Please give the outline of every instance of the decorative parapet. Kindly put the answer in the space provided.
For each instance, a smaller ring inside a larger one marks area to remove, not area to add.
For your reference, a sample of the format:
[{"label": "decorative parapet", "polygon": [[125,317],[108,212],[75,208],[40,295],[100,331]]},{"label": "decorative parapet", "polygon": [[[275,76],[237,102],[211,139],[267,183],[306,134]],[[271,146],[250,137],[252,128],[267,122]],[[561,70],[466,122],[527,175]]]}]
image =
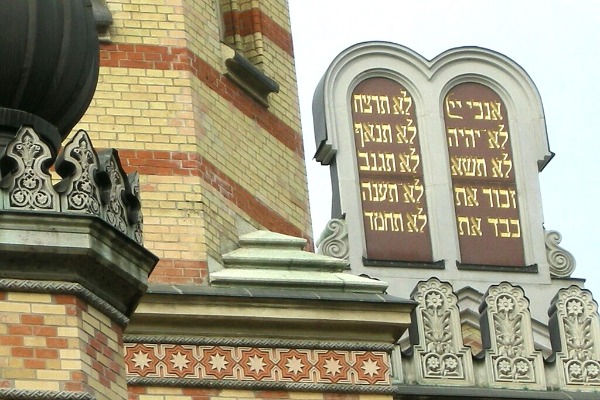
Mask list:
[{"label": "decorative parapet", "polygon": [[479,309],[483,351],[474,356],[462,346],[466,337],[457,319],[456,297],[450,284],[434,279],[418,283],[412,298],[419,303],[413,314],[410,335],[412,347],[405,350],[395,370],[400,372],[396,394],[398,399],[413,399],[416,392],[422,398],[458,397],[474,398],[591,399],[590,392],[600,394],[600,320],[597,303],[593,300],[591,292],[575,286],[559,290],[548,311],[547,331],[551,340],[553,354],[545,358],[534,339],[532,326],[544,322],[532,320],[529,308],[530,304],[522,288],[505,282],[489,287],[478,308],[476,304],[466,307]]},{"label": "decorative parapet", "polygon": [[317,246],[317,253],[332,257],[348,260],[349,254],[349,246],[347,225],[345,220],[343,217],[339,219],[331,219],[327,224],[316,244]]},{"label": "decorative parapet", "polygon": [[529,302],[525,296],[522,288],[504,282],[498,285],[491,286],[484,297],[484,301],[481,306],[481,330],[487,368],[491,386],[506,388],[530,388],[545,389],[544,368],[542,354],[534,349]]},{"label": "decorative parapet", "polygon": [[560,233],[556,231],[545,231],[545,243],[547,259],[550,267],[550,273],[553,278],[569,278],[574,271],[576,266],[576,262],[574,256],[569,252],[558,245],[562,242],[562,237]]},{"label": "decorative parapet", "polygon": [[600,391],[600,326],[597,303],[593,300],[591,292],[582,289],[576,286],[572,286],[566,289],[561,289],[556,296],[549,311],[550,321],[550,331],[553,349],[556,357],[556,363],[561,385],[576,390],[586,391],[587,390]]},{"label": "decorative parapet", "polygon": [[473,369],[470,349],[463,345],[459,312],[457,305],[457,299],[450,284],[445,282],[441,282],[434,277],[425,282],[420,282],[411,296],[418,304],[414,312],[410,331],[411,343],[415,345],[414,350],[415,366],[417,374],[417,383],[424,384],[474,385]]},{"label": "decorative parapet", "polygon": [[128,177],[123,171],[116,150],[105,150],[98,155],[94,149],[86,132],[81,130],[65,146],[63,151],[56,159],[56,170],[62,179],[54,186],[49,170],[55,159],[50,149],[32,127],[22,126],[0,157],[0,181],[1,209],[40,212],[59,212],[69,214],[85,214],[99,217],[121,232],[140,244],[142,243],[142,215],[140,209],[138,177],[134,174]]}]

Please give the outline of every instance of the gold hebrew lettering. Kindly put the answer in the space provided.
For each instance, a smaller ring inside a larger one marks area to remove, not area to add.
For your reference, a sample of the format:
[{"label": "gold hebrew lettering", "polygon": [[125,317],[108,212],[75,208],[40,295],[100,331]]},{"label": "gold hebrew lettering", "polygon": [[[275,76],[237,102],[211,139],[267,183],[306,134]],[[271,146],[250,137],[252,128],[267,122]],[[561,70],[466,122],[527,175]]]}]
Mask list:
[{"label": "gold hebrew lettering", "polygon": [[388,96],[384,95],[380,95],[382,96],[378,96],[376,104],[377,104],[377,110],[378,114],[390,114],[390,105]]},{"label": "gold hebrew lettering", "polygon": [[491,119],[494,120],[501,120],[503,119],[501,111],[501,103],[499,102],[490,102],[489,105],[491,109]]},{"label": "gold hebrew lettering", "polygon": [[399,162],[398,168],[400,172],[416,173],[418,167],[420,163],[420,158],[418,154],[416,154],[416,148],[410,148],[410,153],[402,153],[398,154]]},{"label": "gold hebrew lettering", "polygon": [[[365,201],[373,201],[371,187],[371,182],[361,182],[361,190],[362,200]],[[368,199],[366,195],[368,189]]]},{"label": "gold hebrew lettering", "polygon": [[454,93],[449,93],[446,97],[445,102],[446,114],[449,118],[454,119],[463,119],[462,116],[461,116],[457,114],[453,114],[453,110],[462,108],[462,103],[460,100],[458,101],[451,100],[450,98],[453,94]]},{"label": "gold hebrew lettering", "polygon": [[503,154],[502,158],[492,158],[492,171],[493,177],[506,178],[510,178],[510,173],[512,170],[512,160],[509,159],[508,153],[501,153]]},{"label": "gold hebrew lettering", "polygon": [[476,109],[477,115],[475,115],[474,119],[477,120],[483,120],[484,118],[483,111],[482,102],[478,101],[468,101],[466,102],[470,109]]},{"label": "gold hebrew lettering", "polygon": [[[369,160],[369,153],[367,152],[358,152],[359,164],[359,170],[362,171],[369,171],[371,170],[371,166]],[[365,163],[366,164],[361,164],[361,159],[364,159]]]},{"label": "gold hebrew lettering", "polygon": [[409,96],[406,91],[403,90],[400,92],[401,96],[394,96],[392,100],[393,100],[393,114],[410,115],[410,110],[412,106],[412,97]]},{"label": "gold hebrew lettering", "polygon": [[516,231],[511,229],[511,237],[513,237],[517,238],[521,237],[520,222],[518,219],[510,219],[510,225],[512,225],[516,227]]},{"label": "gold hebrew lettering", "polygon": [[481,218],[475,217],[470,217],[460,216],[457,217],[459,230],[459,235],[464,236],[482,236],[481,225]]},{"label": "gold hebrew lettering", "polygon": [[[448,139],[448,143],[449,147],[457,147],[458,145],[458,132],[456,128],[449,128],[448,130],[447,128]],[[454,138],[454,140],[451,139]]]}]

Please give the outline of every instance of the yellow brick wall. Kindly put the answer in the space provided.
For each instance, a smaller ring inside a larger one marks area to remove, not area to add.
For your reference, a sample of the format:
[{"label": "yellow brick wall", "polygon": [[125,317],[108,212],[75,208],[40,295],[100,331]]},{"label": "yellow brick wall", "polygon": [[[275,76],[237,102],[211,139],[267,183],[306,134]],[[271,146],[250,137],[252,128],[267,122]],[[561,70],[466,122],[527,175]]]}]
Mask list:
[{"label": "yellow brick wall", "polygon": [[[311,234],[306,176],[300,135],[300,118],[293,57],[263,36],[265,62],[260,67],[281,85],[280,93],[270,95],[270,106],[268,110],[257,104],[223,75],[225,70],[220,40],[217,2],[213,0],[108,0],[107,5],[113,14],[114,24],[109,30],[113,43],[101,45],[101,66],[98,86],[89,110],[77,127],[88,131],[96,149],[111,147],[118,149],[127,171],[139,170],[144,221],[145,245],[162,259],[153,279],[184,284],[184,278],[170,280],[163,277],[183,273],[164,269],[167,262],[184,261],[205,263],[209,254],[215,259],[236,240],[241,219],[243,225],[282,231],[286,233],[307,236]],[[284,29],[289,29],[287,2],[282,0],[250,1],[247,5],[255,6]],[[169,160],[163,162],[157,158],[185,158],[185,163],[198,165],[170,171]]]},{"label": "yellow brick wall", "polygon": [[127,387],[124,375],[124,366],[121,328],[104,315],[92,307],[88,306],[73,296],[14,292],[0,293],[0,387],[9,389],[86,392],[94,395],[99,400],[113,400],[126,398]]}]

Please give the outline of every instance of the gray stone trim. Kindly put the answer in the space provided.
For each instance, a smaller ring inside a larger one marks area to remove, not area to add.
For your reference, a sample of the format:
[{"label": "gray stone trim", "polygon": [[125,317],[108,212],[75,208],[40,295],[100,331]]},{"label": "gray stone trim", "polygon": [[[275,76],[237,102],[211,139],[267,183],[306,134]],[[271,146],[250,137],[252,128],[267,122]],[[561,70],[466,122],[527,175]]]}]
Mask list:
[{"label": "gray stone trim", "polygon": [[393,394],[396,389],[392,386],[364,385],[323,384],[312,384],[273,382],[245,381],[209,380],[166,378],[128,378],[127,382],[129,386],[151,386],[174,387],[187,387],[229,389],[256,390],[275,390],[288,391],[321,392],[354,393],[387,394]]},{"label": "gray stone trim", "polygon": [[0,279],[0,290],[5,291],[12,291],[33,293],[66,294],[77,296],[109,317],[120,325],[124,327],[129,323],[129,318],[107,302],[89,290],[77,283],[54,281],[38,281],[28,280],[6,279]]},{"label": "gray stone trim", "polygon": [[198,337],[194,338],[175,336],[153,336],[131,335],[125,335],[123,341],[127,343],[162,344],[166,344],[216,346],[284,348],[296,349],[300,348],[305,349],[322,349],[327,350],[331,349],[355,351],[379,351],[390,352],[394,349],[394,344],[382,343],[364,343],[342,342],[310,341],[271,339],[231,338],[220,338]]},{"label": "gray stone trim", "polygon": [[7,400],[96,400],[96,397],[88,393],[82,392],[65,392],[57,391],[35,390],[9,389],[0,389],[0,399]]}]

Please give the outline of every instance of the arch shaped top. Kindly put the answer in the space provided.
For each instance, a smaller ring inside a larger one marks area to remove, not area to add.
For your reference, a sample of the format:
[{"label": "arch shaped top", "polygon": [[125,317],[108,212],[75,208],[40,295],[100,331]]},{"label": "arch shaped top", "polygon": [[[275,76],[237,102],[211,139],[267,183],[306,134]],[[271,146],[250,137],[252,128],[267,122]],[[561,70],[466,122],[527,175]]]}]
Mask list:
[{"label": "arch shaped top", "polygon": [[542,102],[538,91],[533,81],[523,68],[509,57],[495,51],[479,47],[461,47],[450,49],[429,60],[407,47],[390,42],[375,41],[356,44],[343,51],[333,60],[316,88],[313,100],[314,131],[317,149],[315,159],[323,164],[330,164],[339,150],[340,121],[346,117],[348,97],[353,87],[366,78],[375,76],[393,79],[410,88],[415,98],[430,102],[432,110],[439,105],[435,103],[444,97],[446,92],[456,83],[468,81],[481,83],[488,86],[500,94],[506,102],[514,108],[514,119],[527,122],[529,128],[527,141],[541,171],[552,157],[547,137]]},{"label": "arch shaped top", "polygon": [[313,100],[317,162],[330,166],[332,183],[332,218],[344,217],[348,227],[350,264],[355,271],[380,276],[394,287],[401,287],[406,279],[426,278],[433,267],[439,276],[449,279],[465,278],[491,282],[498,277],[493,271],[509,274],[513,282],[525,283],[549,281],[550,275],[545,249],[539,173],[552,157],[548,142],[542,103],[538,90],[527,72],[511,59],[497,52],[479,47],[461,47],[448,50],[429,60],[409,48],[389,42],[364,42],[346,49],[333,60],[317,87]]}]

